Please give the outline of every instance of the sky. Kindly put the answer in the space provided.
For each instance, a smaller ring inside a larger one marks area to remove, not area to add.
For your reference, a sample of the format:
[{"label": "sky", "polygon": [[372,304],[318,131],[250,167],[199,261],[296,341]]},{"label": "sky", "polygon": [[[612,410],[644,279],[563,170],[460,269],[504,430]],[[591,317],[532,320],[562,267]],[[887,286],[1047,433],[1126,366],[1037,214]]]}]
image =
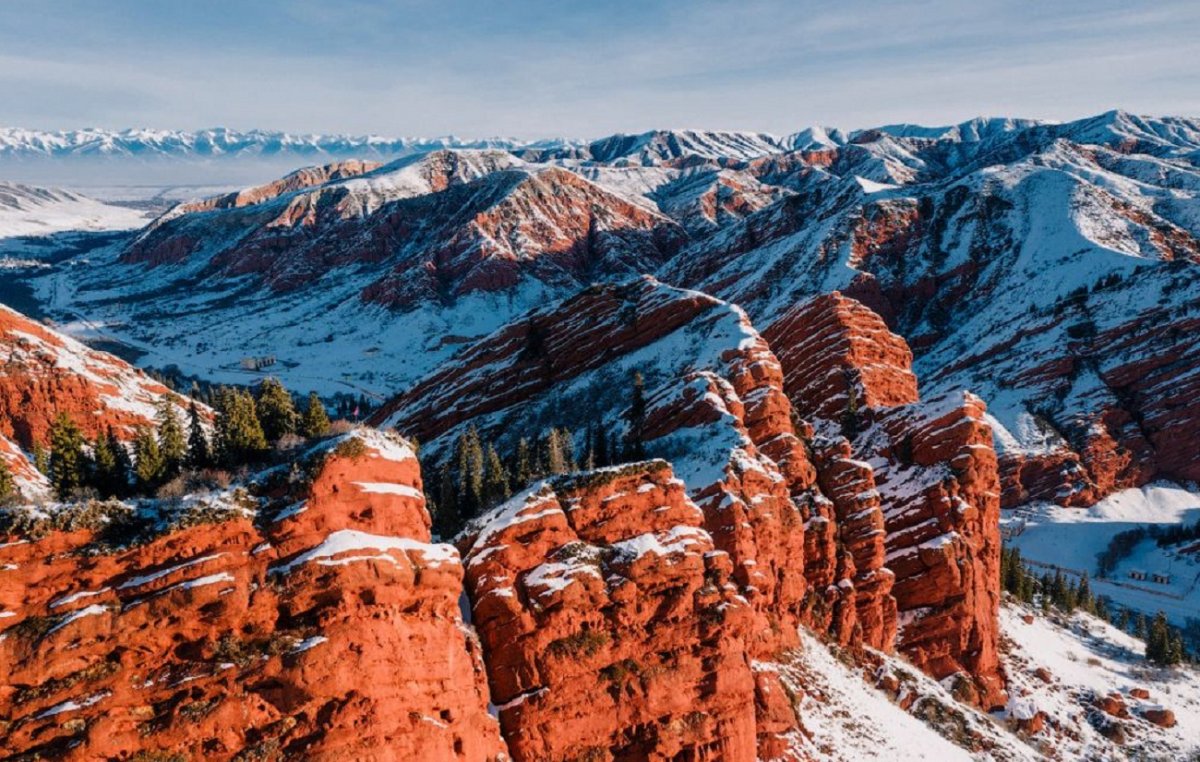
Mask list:
[{"label": "sky", "polygon": [[435,2],[367,2],[363,0],[143,0],[0,0],[0,125],[35,129],[124,128],[196,129],[216,126],[398,136],[592,137],[657,128],[745,129],[784,134],[815,125],[855,128],[902,122],[945,125],[983,114],[1066,120],[1118,108],[1146,114],[1200,116],[1200,2],[1193,0],[1150,2],[989,0],[893,2],[778,0],[659,2],[655,0]]}]

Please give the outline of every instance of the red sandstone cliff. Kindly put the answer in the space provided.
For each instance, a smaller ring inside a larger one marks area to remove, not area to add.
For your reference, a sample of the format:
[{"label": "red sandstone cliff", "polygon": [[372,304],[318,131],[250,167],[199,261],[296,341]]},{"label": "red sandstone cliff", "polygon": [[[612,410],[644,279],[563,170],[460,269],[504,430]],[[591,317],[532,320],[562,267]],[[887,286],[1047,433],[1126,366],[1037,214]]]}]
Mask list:
[{"label": "red sandstone cliff", "polygon": [[821,436],[815,445],[821,490],[833,500],[834,515],[828,517],[853,556],[860,619],[879,608],[871,603],[883,575],[894,599],[900,625],[895,644],[912,662],[939,678],[963,672],[976,682],[974,699],[989,707],[1003,702],[1003,681],[996,652],[999,597],[999,478],[991,428],[984,419],[986,408],[980,399],[966,392],[921,402],[911,367],[911,354],[902,338],[890,332],[881,318],[856,301],[834,292],[797,305],[764,332],[783,365],[785,387],[799,409],[811,415]]},{"label": "red sandstone cliff", "polygon": [[[981,406],[975,398],[919,403],[908,347],[873,312],[837,293],[800,304],[760,338],[740,312],[694,292],[676,291],[642,279],[620,287],[601,287],[533,314],[465,351],[452,363],[385,408],[376,419],[420,437],[436,453],[469,421],[487,434],[518,436],[522,420],[546,420],[549,409],[565,417],[555,422],[582,429],[590,419],[618,423],[623,399],[589,381],[593,372],[611,380],[637,368],[652,380],[646,429],[648,451],[668,458],[705,516],[705,530],[733,562],[733,577],[765,626],[751,652],[768,655],[794,643],[794,624],[803,622],[843,643],[901,650],[940,678],[961,671],[978,683],[978,700],[991,706],[1002,699],[995,655],[995,613],[998,602],[998,487],[995,458]],[[786,391],[817,425],[797,424]],[[922,552],[915,567],[907,557],[923,544],[939,542],[940,553]],[[917,616],[930,617],[930,627],[897,628]],[[948,512],[943,506],[961,497],[961,508]]]},{"label": "red sandstone cliff", "polygon": [[478,644],[461,622],[462,569],[453,546],[431,544],[418,465],[410,447],[397,440],[364,430],[309,452],[294,479],[266,477],[250,494],[240,491],[212,496],[179,528],[130,547],[111,549],[112,527],[55,533],[0,545],[0,629],[0,744],[6,751],[57,759],[128,758],[134,751],[210,759],[500,760],[506,757],[496,722],[487,713],[487,694]]},{"label": "red sandstone cliff", "polygon": [[493,695],[514,760],[627,759],[756,759],[755,675],[751,667],[750,642],[755,635],[753,610],[730,578],[734,565],[703,528],[704,517],[666,463],[656,461],[550,480],[520,494],[488,516],[461,541],[475,625],[483,642]]}]

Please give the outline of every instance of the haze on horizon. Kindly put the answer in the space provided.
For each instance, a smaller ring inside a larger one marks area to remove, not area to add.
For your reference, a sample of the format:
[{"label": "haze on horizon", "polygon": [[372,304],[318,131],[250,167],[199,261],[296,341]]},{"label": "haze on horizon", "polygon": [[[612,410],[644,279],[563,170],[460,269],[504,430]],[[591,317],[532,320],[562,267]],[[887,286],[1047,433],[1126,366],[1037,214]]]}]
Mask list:
[{"label": "haze on horizon", "polygon": [[50,0],[0,6],[0,125],[52,130],[85,127],[183,129],[213,127],[363,134],[543,137],[588,137],[658,128],[743,129],[785,134],[816,124],[850,129],[899,122],[946,125],[982,115],[1068,120],[1116,108],[1151,114],[1200,115],[1200,76],[1190,62],[1200,60],[1200,4],[1181,0],[1144,4],[1107,0],[1046,3],[932,0],[904,3],[765,1],[676,3],[627,0],[590,4],[522,0],[512,3],[267,0],[260,2],[153,3],[134,0]]}]

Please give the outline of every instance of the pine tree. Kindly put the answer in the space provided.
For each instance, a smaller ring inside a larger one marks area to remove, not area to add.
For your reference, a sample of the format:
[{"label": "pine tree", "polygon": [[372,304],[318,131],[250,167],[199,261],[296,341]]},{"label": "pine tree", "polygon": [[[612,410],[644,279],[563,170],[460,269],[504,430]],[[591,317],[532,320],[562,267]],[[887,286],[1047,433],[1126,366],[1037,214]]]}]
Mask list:
[{"label": "pine tree", "polygon": [[189,408],[189,428],[187,454],[187,463],[190,468],[197,470],[207,468],[211,465],[211,455],[209,443],[203,427],[197,403],[193,400]]},{"label": "pine tree", "polygon": [[595,452],[596,466],[601,467],[612,465],[612,459],[609,446],[608,435],[603,425],[599,425],[596,432]]},{"label": "pine tree", "polygon": [[1149,636],[1149,628],[1145,616],[1140,612],[1135,619],[1134,631],[1134,635],[1145,642]]},{"label": "pine tree", "polygon": [[1001,560],[1001,570],[1004,589],[1015,595],[1020,593],[1024,568],[1019,549],[1011,548],[1002,551]]},{"label": "pine tree", "polygon": [[524,488],[533,478],[533,473],[529,443],[527,439],[522,437],[518,443],[515,462],[514,473],[514,477],[515,483],[518,489]]},{"label": "pine tree", "polygon": [[485,505],[489,507],[496,505],[511,496],[507,472],[494,446],[489,444],[486,452],[485,471],[483,490]]},{"label": "pine tree", "polygon": [[1085,574],[1080,581],[1077,593],[1077,605],[1087,613],[1096,614],[1096,606],[1090,588],[1088,576]]},{"label": "pine tree", "polygon": [[646,403],[643,378],[640,372],[634,372],[631,401],[626,416],[628,427],[626,438],[625,459],[631,461],[643,460],[645,456],[645,431]]},{"label": "pine tree", "polygon": [[157,413],[158,433],[158,443],[163,465],[162,479],[171,479],[183,469],[188,452],[188,448],[183,429],[173,402],[163,397],[159,404]]},{"label": "pine tree", "polygon": [[459,504],[462,515],[469,518],[475,516],[483,506],[484,456],[477,429],[472,425],[467,432],[459,437],[456,448],[456,468],[458,483]]},{"label": "pine tree", "polygon": [[94,469],[93,484],[101,496],[107,498],[123,495],[128,482],[128,471],[115,448],[119,448],[124,455],[124,448],[116,439],[110,426],[107,434],[97,438],[93,446],[93,455]]},{"label": "pine tree", "polygon": [[437,513],[436,517],[439,534],[443,537],[451,537],[462,527],[461,513],[459,507],[459,497],[457,493],[454,476],[448,464],[444,464],[440,469],[438,483]]},{"label": "pine tree", "polygon": [[574,437],[572,432],[569,429],[563,428],[559,430],[559,446],[561,454],[561,458],[565,466],[567,472],[574,472],[579,470],[575,452]]},{"label": "pine tree", "polygon": [[298,422],[298,418],[291,395],[277,378],[267,377],[260,385],[255,405],[255,411],[267,442],[274,443],[287,434],[295,434]]},{"label": "pine tree", "polygon": [[1111,621],[1112,615],[1108,607],[1107,600],[1105,596],[1100,596],[1095,601],[1094,612],[1096,616],[1106,621]]},{"label": "pine tree", "polygon": [[1171,652],[1171,632],[1164,612],[1158,611],[1150,625],[1146,642],[1145,653],[1146,659],[1152,663],[1164,666],[1170,664]]},{"label": "pine tree", "polygon": [[1033,575],[1026,569],[1022,566],[1019,588],[1017,592],[1019,599],[1026,603],[1032,603],[1035,590],[1035,581]]},{"label": "pine tree", "polygon": [[1130,618],[1128,609],[1122,608],[1117,615],[1116,622],[1116,626],[1124,632],[1129,632]]},{"label": "pine tree", "polygon": [[60,413],[53,423],[50,434],[51,440],[51,447],[49,459],[49,475],[50,481],[60,499],[66,499],[78,488],[85,484],[89,470],[84,449],[84,437],[78,428],[65,413]]},{"label": "pine tree", "polygon": [[559,430],[552,427],[547,433],[544,446],[544,457],[547,472],[552,475],[567,473],[568,465],[565,458]]},{"label": "pine tree", "polygon": [[598,466],[595,447],[595,437],[589,437],[590,442],[585,455],[584,470],[589,471],[595,470]]},{"label": "pine tree", "polygon": [[49,476],[50,472],[50,459],[48,451],[39,443],[35,442],[33,447],[32,458],[35,467],[42,475]]},{"label": "pine tree", "polygon": [[215,447],[219,461],[228,468],[235,468],[248,462],[261,459],[269,447],[256,413],[254,400],[249,393],[233,389],[221,389],[216,398],[218,413],[216,424]]},{"label": "pine tree", "polygon": [[1168,665],[1176,665],[1182,663],[1186,657],[1186,651],[1182,636],[1179,632],[1174,632],[1170,637],[1166,653],[1166,659],[1165,663]]},{"label": "pine tree", "polygon": [[0,506],[8,505],[16,500],[18,495],[15,479],[7,460],[0,456]]},{"label": "pine tree", "polygon": [[307,438],[312,439],[319,438],[327,435],[330,428],[330,423],[325,406],[316,392],[310,392],[306,408],[301,421],[300,428],[301,434]]},{"label": "pine tree", "polygon": [[150,492],[159,484],[165,473],[166,465],[158,441],[148,428],[139,428],[134,441],[134,452],[135,460],[134,473],[139,489],[144,492]]}]

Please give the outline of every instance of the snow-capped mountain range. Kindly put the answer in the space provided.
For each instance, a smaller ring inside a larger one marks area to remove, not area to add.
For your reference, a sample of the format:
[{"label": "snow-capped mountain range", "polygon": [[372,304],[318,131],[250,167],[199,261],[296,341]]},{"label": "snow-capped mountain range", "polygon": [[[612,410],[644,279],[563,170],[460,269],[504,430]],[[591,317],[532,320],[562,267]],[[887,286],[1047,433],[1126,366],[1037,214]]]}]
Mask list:
[{"label": "snow-capped mountain range", "polygon": [[1200,124],[1194,119],[1170,117],[1150,119],[1115,110],[1088,119],[1061,124],[1036,120],[1001,117],[980,117],[954,125],[931,127],[904,123],[847,131],[829,127],[810,127],[782,136],[759,132],[684,130],[654,130],[636,134],[618,134],[593,140],[566,137],[529,140],[507,137],[463,138],[451,135],[432,137],[388,137],[379,135],[305,134],[266,130],[239,130],[220,127],[192,131],[133,128],[118,130],[95,128],[55,131],[0,127],[0,159],[113,157],[244,158],[263,156],[393,158],[444,149],[493,149],[568,154],[605,163],[637,155],[645,161],[690,155],[711,158],[748,158],[787,151],[842,146],[880,133],[899,138],[980,142],[1007,133],[1036,129],[1081,142],[1095,142],[1113,134],[1141,141],[1153,136],[1154,141],[1164,146],[1200,148]]},{"label": "snow-capped mountain range", "polygon": [[[1059,125],[1016,119],[978,119],[948,127],[888,126],[852,132],[813,128],[784,138],[752,133],[661,131],[596,140],[428,150],[443,143],[268,138],[269,134],[125,133],[129,145],[156,145],[160,151],[227,151],[231,159],[285,146],[387,146],[416,153],[386,161],[373,150],[244,190],[177,206],[140,231],[53,268],[42,268],[32,285],[42,306],[84,334],[136,347],[146,365],[175,365],[203,377],[240,381],[245,356],[278,356],[278,371],[295,386],[391,395],[419,381],[462,348],[548,301],[565,298],[594,282],[623,280],[644,273],[739,304],[764,329],[806,297],[838,289],[869,306],[911,343],[922,388],[937,394],[967,387],[987,399],[1005,465],[1006,504],[1040,497],[1079,505],[1156,477],[1200,479],[1200,455],[1170,446],[1200,421],[1200,406],[1180,391],[1200,382],[1200,346],[1192,339],[1200,286],[1191,272],[1200,256],[1200,121],[1142,116],[1116,111]],[[126,143],[72,136],[62,144],[116,146]]]}]

